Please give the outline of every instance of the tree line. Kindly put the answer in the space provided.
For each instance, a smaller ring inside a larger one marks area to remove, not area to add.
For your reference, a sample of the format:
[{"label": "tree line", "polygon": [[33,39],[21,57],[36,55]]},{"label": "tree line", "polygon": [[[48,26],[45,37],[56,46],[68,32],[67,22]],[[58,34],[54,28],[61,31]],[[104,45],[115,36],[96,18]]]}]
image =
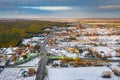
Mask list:
[{"label": "tree line", "polygon": [[21,20],[23,21],[18,21],[4,22],[0,21],[0,48],[3,47],[9,47],[10,45],[15,46],[19,45],[21,42],[23,38],[29,38],[33,36],[33,34],[37,34],[45,32],[44,29],[48,28],[52,28],[54,26],[59,26],[57,27],[63,26],[67,26],[67,23],[56,22],[44,21],[27,20]]}]

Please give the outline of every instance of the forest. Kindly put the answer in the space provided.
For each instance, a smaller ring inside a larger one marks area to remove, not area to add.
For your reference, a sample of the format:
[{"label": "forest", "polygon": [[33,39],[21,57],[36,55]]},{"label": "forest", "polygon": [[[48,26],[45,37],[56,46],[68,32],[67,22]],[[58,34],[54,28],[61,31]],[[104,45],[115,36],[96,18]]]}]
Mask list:
[{"label": "forest", "polygon": [[37,34],[45,32],[44,29],[47,28],[53,28],[51,27],[56,26],[60,27],[63,26],[67,26],[67,23],[63,22],[65,23],[59,22],[55,22],[45,21],[29,20],[19,20],[15,21],[0,21],[0,48],[7,47],[11,46],[10,45],[14,46],[18,46],[21,42],[23,38],[29,38],[33,36],[33,34]]}]

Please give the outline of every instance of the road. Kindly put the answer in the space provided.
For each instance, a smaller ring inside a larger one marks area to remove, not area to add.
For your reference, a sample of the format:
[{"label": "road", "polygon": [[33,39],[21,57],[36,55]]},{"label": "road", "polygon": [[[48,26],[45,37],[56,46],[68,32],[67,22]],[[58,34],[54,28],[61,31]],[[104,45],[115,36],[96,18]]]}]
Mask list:
[{"label": "road", "polygon": [[41,55],[42,53],[41,58],[38,64],[38,67],[36,75],[36,80],[43,80],[44,75],[45,73],[45,69],[46,63],[48,59],[47,55],[47,51],[46,51],[45,47],[48,41],[52,36],[52,32],[49,33],[49,34],[42,44],[41,43],[40,50]]},{"label": "road", "polygon": [[52,36],[52,33],[54,32],[50,32],[46,39],[44,41],[41,45],[40,47],[40,51],[42,54],[46,54],[47,52],[45,48],[46,45],[48,41]]}]

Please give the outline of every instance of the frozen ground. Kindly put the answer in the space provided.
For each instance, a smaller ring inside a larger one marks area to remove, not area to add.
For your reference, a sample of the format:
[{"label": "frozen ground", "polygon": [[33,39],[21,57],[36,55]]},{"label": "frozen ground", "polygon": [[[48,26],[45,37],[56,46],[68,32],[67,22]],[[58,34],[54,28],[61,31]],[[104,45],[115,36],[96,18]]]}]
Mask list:
[{"label": "frozen ground", "polygon": [[30,60],[30,61],[23,64],[17,66],[31,66],[36,67],[41,57],[37,57],[35,58]]},{"label": "frozen ground", "polygon": [[109,68],[105,67],[87,67],[73,68],[53,68],[47,67],[48,73],[48,80],[119,80],[117,76],[115,76],[112,72],[112,77],[107,79],[108,78],[102,78],[102,72],[105,71],[111,71]]},{"label": "frozen ground", "polygon": [[105,46],[98,46],[96,47],[92,47],[92,50],[98,52],[98,54],[103,54],[101,52],[105,53],[102,55],[104,56],[117,56],[117,54],[114,50],[109,48]]},{"label": "frozen ground", "polygon": [[[13,48],[3,48],[3,52],[5,49],[7,50],[3,53],[1,54],[12,54],[15,49],[16,51],[17,47],[13,47]],[[13,50],[13,51],[12,52],[12,50]]]},{"label": "frozen ground", "polygon": [[[21,68],[5,68],[1,73],[0,76],[0,80],[35,80],[35,75],[30,77],[26,77],[26,78],[19,76],[20,70]],[[22,68],[23,69],[28,70],[28,68]]]},{"label": "frozen ground", "polygon": [[37,57],[35,58],[30,61],[20,65],[18,65],[12,68],[5,68],[0,74],[0,80],[35,80],[36,76],[36,75],[27,77],[23,78],[25,77],[20,76],[20,70],[23,69],[27,71],[28,71],[29,68],[34,67],[36,71],[38,67],[38,63],[40,59],[40,57]]},{"label": "frozen ground", "polygon": [[110,60],[120,60],[120,57],[110,57],[112,58],[107,58]]},{"label": "frozen ground", "polygon": [[34,37],[27,39],[23,39],[22,42],[22,44],[27,44],[31,41],[41,41],[39,42],[44,41],[42,40],[46,37]]},{"label": "frozen ground", "polygon": [[73,53],[69,53],[68,51],[62,49],[61,51],[60,49],[56,50],[55,48],[53,49],[48,50],[49,53],[55,55],[62,56],[71,57],[69,58],[77,57],[77,54]]}]

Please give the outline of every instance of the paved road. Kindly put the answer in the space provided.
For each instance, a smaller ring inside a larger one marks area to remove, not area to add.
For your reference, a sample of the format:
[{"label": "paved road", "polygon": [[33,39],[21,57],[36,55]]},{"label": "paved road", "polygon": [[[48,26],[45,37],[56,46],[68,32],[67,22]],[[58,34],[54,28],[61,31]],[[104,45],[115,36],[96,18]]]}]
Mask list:
[{"label": "paved road", "polygon": [[46,45],[48,41],[52,36],[52,32],[50,32],[46,39],[44,41],[41,45],[40,48],[40,52],[44,54],[48,53],[47,52],[45,48]]},{"label": "paved road", "polygon": [[47,52],[45,48],[46,45],[48,41],[52,36],[52,32],[50,32],[46,39],[44,41],[41,45],[40,47],[40,51],[42,55],[41,54],[41,58],[38,64],[38,67],[36,76],[36,80],[42,80],[44,76],[45,72],[45,67],[47,60]]}]

